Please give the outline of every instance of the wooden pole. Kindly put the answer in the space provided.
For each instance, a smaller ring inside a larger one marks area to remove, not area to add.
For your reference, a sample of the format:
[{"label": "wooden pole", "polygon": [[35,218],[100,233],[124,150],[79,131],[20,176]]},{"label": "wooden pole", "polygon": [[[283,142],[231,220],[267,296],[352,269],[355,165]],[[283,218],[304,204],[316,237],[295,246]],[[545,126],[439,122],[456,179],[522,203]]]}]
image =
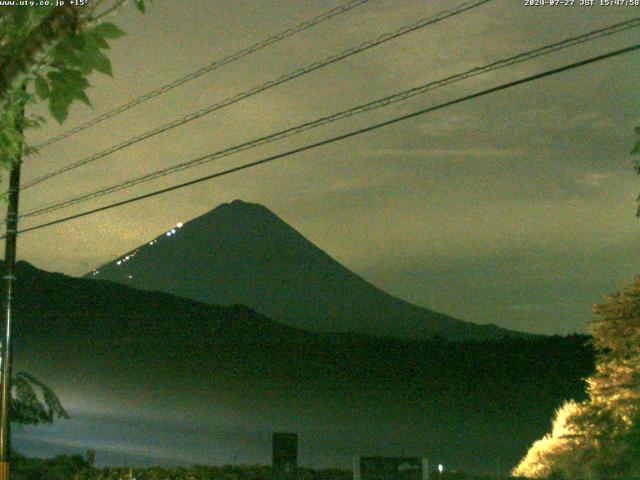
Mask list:
[{"label": "wooden pole", "polygon": [[[9,186],[9,193],[6,223],[5,256],[5,266],[3,279],[4,285],[4,297],[3,312],[4,328],[0,346],[1,350],[0,357],[0,480],[9,480],[10,427],[11,387],[12,366],[11,361],[12,346],[11,342],[14,288],[16,279],[15,272],[17,244],[18,207],[20,186],[21,154],[11,168]],[[21,114],[16,120],[19,131],[22,132],[24,116],[24,105]],[[22,140],[18,150],[22,151]]]}]

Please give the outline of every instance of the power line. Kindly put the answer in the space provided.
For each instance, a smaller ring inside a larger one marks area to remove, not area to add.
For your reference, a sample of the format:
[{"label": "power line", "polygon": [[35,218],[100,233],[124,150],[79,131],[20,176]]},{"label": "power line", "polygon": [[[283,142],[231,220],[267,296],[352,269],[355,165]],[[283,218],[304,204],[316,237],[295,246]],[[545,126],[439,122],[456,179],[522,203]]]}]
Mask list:
[{"label": "power line", "polygon": [[487,89],[434,106],[423,109],[379,123],[365,127],[318,142],[294,149],[259,160],[195,179],[107,205],[20,230],[18,233],[24,233],[48,227],[139,201],[200,183],[287,157],[299,153],[349,138],[428,113],[507,89],[607,59],[635,51],[640,49],[640,43],[636,45],[593,57],[557,68],[549,70]]},{"label": "power line", "polygon": [[213,71],[283,40],[305,31],[329,19],[347,12],[370,1],[371,0],[353,0],[343,5],[332,9],[248,47],[233,53],[220,60],[216,60],[211,63],[175,80],[130,101],[92,119],[47,140],[34,147],[39,150],[87,129],[143,103]]},{"label": "power line", "polygon": [[315,62],[253,88],[249,90],[228,98],[220,102],[192,113],[182,118],[146,132],[100,152],[75,162],[37,178],[25,184],[22,188],[23,190],[59,175],[90,163],[144,140],[192,121],[269,89],[287,82],[382,44],[386,42],[415,31],[482,5],[493,0],[476,0],[462,4],[455,8],[443,11],[432,17],[427,18],[390,33],[384,34],[374,40],[363,43],[357,47],[348,49],[328,57],[324,60]]},{"label": "power line", "polygon": [[68,207],[81,203],[190,168],[295,135],[299,134],[314,128],[400,102],[435,89],[482,74],[510,66],[580,44],[595,40],[634,28],[640,27],[640,16],[636,18],[570,38],[478,67],[473,68],[460,73],[376,100],[268,135],[172,166],[61,201],[36,208],[21,215],[20,218],[39,216],[59,209]]}]

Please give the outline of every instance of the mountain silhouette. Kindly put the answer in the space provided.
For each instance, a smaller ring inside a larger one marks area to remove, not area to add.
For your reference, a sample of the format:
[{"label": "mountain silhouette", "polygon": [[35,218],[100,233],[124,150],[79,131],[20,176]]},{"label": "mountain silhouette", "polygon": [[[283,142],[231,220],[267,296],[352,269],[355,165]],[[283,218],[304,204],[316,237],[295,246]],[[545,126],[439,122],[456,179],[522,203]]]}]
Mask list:
[{"label": "mountain silhouette", "polygon": [[124,455],[133,460],[135,452],[161,452],[156,457],[138,460],[152,464],[229,462],[237,453],[241,463],[269,463],[270,434],[274,431],[296,431],[302,436],[301,461],[306,464],[348,467],[355,453],[397,455],[406,452],[420,453],[466,471],[493,471],[495,458],[500,457],[505,467],[514,465],[534,440],[544,434],[555,409],[567,398],[584,399],[584,379],[593,371],[593,351],[585,345],[586,337],[513,337],[496,340],[448,342],[440,338],[422,341],[351,334],[324,334],[304,331],[272,320],[242,305],[216,306],[164,293],[139,290],[111,282],[82,279],[40,270],[24,262],[18,262],[15,304],[14,341],[15,370],[32,373],[56,390],[72,419],[56,421],[52,427],[15,430],[16,451],[37,456],[58,454],[65,445],[77,445],[76,454],[93,447],[100,463],[120,463]]},{"label": "mountain silhouette", "polygon": [[449,339],[477,339],[498,338],[516,333],[490,325],[480,325],[467,322],[411,304],[382,291],[343,266],[264,206],[236,200],[218,207],[203,215],[172,229],[89,273],[84,277],[113,281],[146,290],[156,290],[207,303],[224,305],[243,304],[271,318],[305,330],[332,332],[351,332],[407,338],[429,338],[436,335]]}]

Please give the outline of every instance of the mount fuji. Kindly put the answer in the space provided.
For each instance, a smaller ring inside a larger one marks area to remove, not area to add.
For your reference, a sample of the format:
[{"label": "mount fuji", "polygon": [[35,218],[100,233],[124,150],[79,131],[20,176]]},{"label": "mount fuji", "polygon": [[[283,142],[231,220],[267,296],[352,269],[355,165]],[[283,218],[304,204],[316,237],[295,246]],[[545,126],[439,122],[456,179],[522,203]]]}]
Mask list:
[{"label": "mount fuji", "polygon": [[189,299],[219,305],[243,304],[275,320],[294,327],[312,331],[365,333],[371,335],[418,339],[427,339],[436,335],[449,340],[493,339],[520,334],[492,325],[473,324],[406,302],[379,289],[339,263],[264,206],[236,200],[222,205],[184,224],[179,224],[159,236],[85,275],[89,278],[111,281],[144,290],[165,292]]}]

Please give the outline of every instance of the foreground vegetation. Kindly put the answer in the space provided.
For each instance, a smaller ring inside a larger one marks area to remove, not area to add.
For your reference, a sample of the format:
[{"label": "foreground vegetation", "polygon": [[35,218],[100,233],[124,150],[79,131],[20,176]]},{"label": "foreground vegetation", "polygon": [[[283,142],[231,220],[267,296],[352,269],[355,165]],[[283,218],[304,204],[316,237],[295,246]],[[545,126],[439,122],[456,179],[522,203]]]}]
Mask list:
[{"label": "foreground vegetation", "polygon": [[597,350],[595,372],[587,378],[587,388],[588,398],[580,402],[568,401],[557,411],[552,431],[534,444],[513,473],[532,478],[546,478],[559,475],[563,478],[624,479],[640,476],[640,348],[640,276],[635,282],[621,293],[609,296],[604,304],[594,306],[595,318],[591,325],[592,343]]},{"label": "foreground vegetation", "polygon": [[[80,455],[61,455],[50,459],[39,459],[17,456],[14,461],[14,469],[12,473],[12,479],[17,480],[110,480],[127,479],[131,476],[138,480],[267,480],[271,480],[272,474],[271,467],[263,466],[207,466],[199,465],[187,467],[149,467],[145,468],[107,467],[99,468],[94,466],[87,460]],[[301,468],[298,476],[298,480],[350,480],[352,475],[350,471],[333,469],[317,470]]]},{"label": "foreground vegetation", "polygon": [[[27,458],[19,456],[14,460],[13,480],[125,480],[130,478],[130,474],[137,480],[272,480],[272,467],[258,465],[252,466],[205,466],[199,465],[188,467],[161,467],[135,468],[113,467],[97,468],[80,455],[67,456],[62,455],[48,460]],[[353,474],[351,470],[329,469],[316,470],[307,468],[299,468],[298,473],[298,480],[352,480]],[[472,475],[456,472],[446,472],[442,474],[432,473],[431,477],[440,480],[495,480],[496,477]]]}]

